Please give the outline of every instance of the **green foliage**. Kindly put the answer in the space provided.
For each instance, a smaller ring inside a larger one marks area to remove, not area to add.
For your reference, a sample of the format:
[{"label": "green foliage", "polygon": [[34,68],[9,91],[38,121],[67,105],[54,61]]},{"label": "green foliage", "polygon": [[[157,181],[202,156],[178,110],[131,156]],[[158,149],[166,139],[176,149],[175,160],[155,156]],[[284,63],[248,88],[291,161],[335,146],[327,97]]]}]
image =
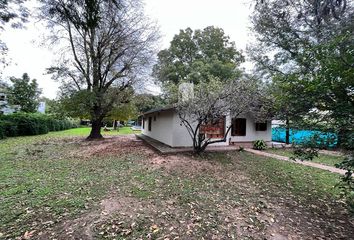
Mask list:
[{"label": "green foliage", "polygon": [[78,118],[89,118],[90,116],[90,110],[94,104],[95,100],[95,98],[94,93],[86,90],[80,90],[82,91],[77,91],[66,94],[60,97],[60,98],[57,103],[56,110],[54,109],[57,113],[63,113],[68,116]]},{"label": "green foliage", "polygon": [[164,100],[160,97],[162,96],[157,96],[150,94],[136,94],[133,101],[137,109],[138,113],[143,113],[156,108],[164,106],[165,104]]},{"label": "green foliage", "polygon": [[126,121],[137,118],[139,114],[135,105],[131,102],[130,103],[122,104],[119,106],[118,106],[111,110],[110,114],[109,119],[113,120]]},{"label": "green foliage", "polygon": [[267,145],[265,141],[263,140],[255,140],[257,141],[253,141],[253,148],[257,150],[265,150],[267,147]]},{"label": "green foliage", "polygon": [[319,147],[318,140],[320,139],[320,135],[316,134],[315,134],[309,138],[306,138],[302,139],[301,143],[297,145],[294,145],[294,156],[289,157],[294,160],[299,159],[303,161],[311,161],[315,158],[319,157],[318,151]]},{"label": "green foliage", "polygon": [[8,92],[9,96],[8,97],[10,105],[11,104],[20,106],[20,111],[25,112],[31,113],[36,112],[39,102],[39,95],[41,94],[41,90],[38,87],[37,81],[35,79],[31,80],[27,73],[24,73],[22,78],[17,78],[11,77],[10,80],[12,82],[12,86],[9,87]]},{"label": "green foliage", "polygon": [[218,78],[224,81],[236,78],[240,73],[237,69],[240,63],[244,61],[242,54],[236,49],[235,45],[224,32],[223,29],[211,26],[201,30],[193,30],[189,28],[181,30],[179,34],[175,35],[169,48],[159,52],[158,57],[158,63],[154,66],[153,73],[157,80],[162,83],[164,89],[169,95],[174,88],[170,86],[179,85],[180,82],[187,81],[196,84],[214,77]]},{"label": "green foliage", "polygon": [[7,137],[21,136],[34,135],[44,134],[50,131],[59,131],[69,129],[77,126],[75,123],[66,119],[64,120],[59,120],[49,115],[40,114],[20,113],[15,113],[15,114],[0,116],[0,139]]},{"label": "green foliage", "polygon": [[354,165],[354,154],[352,153],[348,155],[347,155],[345,160],[342,162],[336,165],[337,168],[343,169],[347,171],[345,176],[342,178],[342,182],[339,186],[343,191],[343,192],[346,197],[348,206],[354,215],[354,181],[353,177]]},{"label": "green foliage", "polygon": [[[307,1],[297,0],[293,1],[273,0],[268,0],[256,5],[252,18],[253,28],[258,43],[251,49],[251,55],[262,75],[273,81],[274,95],[277,102],[278,116],[284,120],[290,120],[293,126],[333,133],[337,134],[337,146],[342,149],[354,151],[353,133],[354,129],[354,57],[353,53],[354,45],[354,17],[353,13],[354,7],[354,1]],[[295,152],[295,156],[304,160],[311,160],[318,155],[316,148],[324,147],[322,142],[314,141],[308,146],[300,146]],[[352,181],[351,168],[347,161],[342,163],[341,168],[347,170],[348,177],[345,182]],[[349,188],[348,198],[353,200],[354,190]]]},{"label": "green foliage", "polygon": [[291,159],[296,160],[294,159],[299,159],[303,161],[312,161],[314,158],[319,156],[318,154],[318,150],[315,148],[309,148],[295,147],[294,152],[294,156],[291,157]]}]

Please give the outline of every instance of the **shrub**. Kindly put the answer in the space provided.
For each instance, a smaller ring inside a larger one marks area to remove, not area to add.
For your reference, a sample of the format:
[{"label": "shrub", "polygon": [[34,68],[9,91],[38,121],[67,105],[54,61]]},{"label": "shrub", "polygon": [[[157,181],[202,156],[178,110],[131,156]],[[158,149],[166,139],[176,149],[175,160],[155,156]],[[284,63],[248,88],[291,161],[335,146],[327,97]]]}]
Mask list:
[{"label": "shrub", "polygon": [[19,136],[32,135],[44,134],[50,131],[57,131],[69,129],[78,126],[74,122],[66,119],[60,120],[56,119],[52,116],[43,114],[33,113],[32,114],[26,113],[16,113],[9,115],[4,115],[0,117],[0,139],[7,137]]},{"label": "shrub", "polygon": [[265,150],[267,147],[267,145],[265,141],[263,140],[257,140],[253,142],[253,148],[257,150]]},{"label": "shrub", "polygon": [[6,129],[6,122],[4,121],[0,121],[0,139],[2,139],[6,137],[6,133],[5,135]]},{"label": "shrub", "polygon": [[0,139],[2,139],[6,137],[13,137],[18,135],[18,126],[13,124],[12,123],[8,121],[0,120]]}]

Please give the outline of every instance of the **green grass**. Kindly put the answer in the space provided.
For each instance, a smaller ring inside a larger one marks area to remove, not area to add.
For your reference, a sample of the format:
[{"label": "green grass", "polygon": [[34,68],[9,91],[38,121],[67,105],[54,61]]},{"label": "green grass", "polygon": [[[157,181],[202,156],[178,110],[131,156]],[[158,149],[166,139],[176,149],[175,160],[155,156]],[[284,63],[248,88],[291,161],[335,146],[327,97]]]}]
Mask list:
[{"label": "green grass", "polygon": [[[339,182],[339,176],[330,172],[301,165],[277,160],[270,158],[266,158],[266,159],[246,153],[245,158],[252,163],[245,166],[246,170],[252,174],[256,178],[264,184],[266,184],[270,187],[277,186],[281,192],[286,190],[296,196],[304,199],[307,201],[309,200],[308,195],[315,199],[334,196],[339,197],[340,193],[340,189],[335,187]],[[269,190],[265,189],[263,190],[267,191]]]},{"label": "green grass", "polygon": [[[174,160],[171,166],[158,167],[150,161],[156,157],[164,159],[169,157],[140,151],[139,145],[135,151],[133,146],[126,151],[109,154],[104,150],[101,154],[85,155],[97,143],[81,141],[89,132],[89,128],[79,128],[37,136],[10,138],[0,141],[0,236],[13,239],[22,236],[27,231],[36,230],[36,234],[42,231],[53,231],[49,238],[67,239],[59,230],[62,223],[97,211],[101,215],[100,204],[103,199],[111,198],[118,199],[120,205],[116,213],[108,216],[98,223],[93,216],[94,239],[109,238],[123,239],[124,230],[131,229],[128,239],[145,239],[148,235],[155,239],[175,233],[181,237],[186,236],[186,232],[191,226],[193,231],[188,233],[190,239],[210,239],[214,236],[220,238],[243,234],[239,239],[259,239],[265,236],[267,223],[259,219],[264,210],[273,213],[286,211],[285,206],[290,205],[299,211],[299,216],[315,211],[313,206],[319,209],[338,209],[343,213],[339,189],[334,187],[340,180],[338,175],[289,162],[285,162],[241,152],[217,153],[208,153],[200,157],[187,154],[174,156],[189,159],[179,166],[178,161]],[[334,210],[323,221],[316,215],[311,216],[310,221],[334,224],[327,219],[338,213]],[[233,223],[245,218],[244,222],[238,224],[250,226],[251,231],[240,232]],[[119,133],[104,132],[109,135],[128,134],[133,132],[128,128],[122,128]],[[283,207],[280,209],[265,209],[264,203]],[[290,225],[288,216],[277,224]],[[155,224],[159,227],[159,231],[155,231],[150,227]],[[294,219],[291,212],[285,212]],[[345,219],[343,215],[338,215],[340,219]],[[75,140],[71,137],[83,137]],[[119,150],[119,146],[113,147]]]},{"label": "green grass", "polygon": [[[52,137],[53,136],[88,136],[91,130],[91,128],[89,127],[79,127],[81,128],[76,128],[64,131],[58,132],[54,132],[50,133]],[[120,130],[103,131],[103,128],[101,131],[102,135],[105,136],[125,135],[126,134],[140,133],[140,131],[134,131],[129,127],[122,127],[118,129]]]},{"label": "green grass", "polygon": [[[320,153],[319,156],[314,158],[313,161],[314,162],[330,166],[334,166],[344,160],[344,156],[334,156]],[[279,155],[288,157],[292,157],[293,155],[293,150],[288,148],[270,148],[264,151]]]}]

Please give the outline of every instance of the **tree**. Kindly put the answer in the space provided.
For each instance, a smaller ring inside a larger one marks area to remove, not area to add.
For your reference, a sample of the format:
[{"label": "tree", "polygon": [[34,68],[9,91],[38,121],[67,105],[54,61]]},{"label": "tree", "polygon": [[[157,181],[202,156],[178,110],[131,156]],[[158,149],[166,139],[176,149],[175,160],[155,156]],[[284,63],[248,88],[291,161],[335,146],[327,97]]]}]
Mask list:
[{"label": "tree", "polygon": [[162,96],[149,94],[143,93],[145,94],[136,94],[134,98],[134,103],[136,107],[139,114],[141,114],[150,110],[161,107],[165,105],[165,101],[160,97]]},{"label": "tree", "polygon": [[23,5],[26,0],[5,0],[1,1],[0,2],[0,25],[2,26],[8,23],[11,23],[13,27],[17,27],[21,26],[21,23],[26,22],[29,15],[27,8]]},{"label": "tree", "polygon": [[36,79],[31,80],[27,73],[24,73],[22,78],[11,77],[9,81],[13,84],[9,87],[8,92],[9,96],[8,97],[10,105],[11,104],[20,106],[20,111],[25,112],[36,112],[38,107],[39,102],[39,98],[41,91],[38,86]]},{"label": "tree", "polygon": [[[257,2],[254,13],[252,15],[253,29],[256,35],[257,42],[250,52],[259,69],[267,78],[272,80],[275,87],[283,91],[276,91],[278,106],[288,106],[284,109],[279,108],[282,115],[293,119],[298,126],[307,128],[337,133],[337,146],[347,151],[347,159],[337,166],[346,170],[346,175],[343,179],[348,199],[348,203],[354,210],[354,188],[352,175],[354,163],[354,87],[354,57],[353,53],[354,45],[354,3],[350,0],[315,0],[311,1],[303,0],[290,1],[276,0],[262,0]],[[303,145],[304,149],[297,150],[297,156],[304,158],[312,159],[316,151],[311,150],[319,145],[316,140]]]},{"label": "tree", "polygon": [[200,153],[204,151],[208,145],[219,142],[226,142],[228,133],[230,132],[232,125],[226,126],[224,133],[223,138],[215,140],[210,138],[200,130],[205,125],[217,125],[221,119],[228,115],[232,118],[235,118],[242,114],[248,113],[253,115],[256,119],[263,120],[269,119],[271,113],[272,101],[267,96],[259,82],[253,79],[241,78],[235,80],[223,81],[213,78],[208,81],[204,81],[195,86],[194,96],[179,101],[177,105],[178,113],[182,123],[186,128],[193,142],[193,148],[196,153]]},{"label": "tree", "polygon": [[276,93],[281,117],[295,121],[299,124],[312,128],[321,129],[337,133],[339,138],[338,146],[342,145],[350,135],[354,121],[354,98],[352,93],[354,66],[352,50],[354,46],[354,38],[352,33],[354,29],[353,18],[353,1],[311,1],[299,0],[295,1],[265,0],[258,3],[252,16],[253,28],[257,42],[250,50],[252,58],[257,64],[257,70],[262,72],[264,76],[273,81],[274,87],[281,90]]},{"label": "tree", "polygon": [[[11,24],[11,27],[16,28],[22,27],[23,25],[27,20],[29,16],[28,8],[24,7],[24,2],[27,0],[3,0],[1,1],[0,2],[0,30],[3,30],[4,26]],[[6,61],[5,57],[7,53],[7,48],[6,43],[0,40],[0,47],[1,63],[6,63]]]},{"label": "tree", "polygon": [[125,122],[129,120],[137,118],[139,114],[136,107],[133,103],[134,102],[128,102],[130,103],[122,104],[121,105],[115,107],[110,116],[109,119],[114,120],[123,121]]},{"label": "tree", "polygon": [[[179,34],[175,35],[169,48],[158,52],[158,61],[153,70],[153,76],[161,83],[165,93],[170,97],[176,94],[179,83],[187,81],[196,84],[212,77],[217,77],[223,81],[226,81],[240,76],[240,72],[237,68],[244,59],[241,53],[235,47],[235,43],[231,41],[229,37],[224,33],[223,29],[210,26],[202,30],[193,30],[189,28],[181,30]],[[176,102],[176,95],[169,101]]]},{"label": "tree", "polygon": [[68,47],[69,53],[60,66],[49,69],[51,73],[55,73],[54,77],[62,81],[68,95],[74,96],[79,95],[80,105],[89,110],[92,126],[91,132],[87,139],[94,139],[103,138],[100,132],[103,119],[107,117],[116,104],[125,103],[130,99],[124,99],[120,96],[129,96],[124,93],[137,82],[141,80],[146,68],[150,63],[154,52],[154,44],[158,37],[156,27],[144,16],[141,1],[123,0],[109,0],[105,1],[97,0],[41,0],[42,6],[42,17],[47,20],[54,34],[52,40],[59,41]]}]

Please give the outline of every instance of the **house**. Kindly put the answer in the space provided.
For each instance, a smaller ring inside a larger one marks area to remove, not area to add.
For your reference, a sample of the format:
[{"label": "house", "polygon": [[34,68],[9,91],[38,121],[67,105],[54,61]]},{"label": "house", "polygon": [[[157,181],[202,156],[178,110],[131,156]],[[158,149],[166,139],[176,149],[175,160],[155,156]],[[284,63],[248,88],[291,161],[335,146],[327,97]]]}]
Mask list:
[{"label": "house", "polygon": [[19,109],[19,107],[17,106],[11,106],[8,104],[7,95],[5,90],[0,88],[0,115],[4,114],[5,115],[17,112]]},{"label": "house", "polygon": [[[7,90],[3,87],[0,86],[0,115],[4,114],[5,115],[11,114],[20,111],[20,106],[16,105],[10,105],[8,102],[8,97]],[[38,109],[37,107],[37,112],[42,113],[44,114],[46,105],[45,102],[39,102]]]},{"label": "house", "polygon": [[[210,126],[205,126],[200,129],[200,131],[208,135],[209,138],[219,139],[223,137],[228,126],[232,125],[231,130],[226,137],[227,141],[210,145],[213,146],[224,146],[232,144],[245,147],[250,147],[255,140],[263,140],[267,142],[271,142],[271,121],[261,122],[256,122],[254,118],[249,114],[244,114],[246,115],[233,119],[228,115],[216,125]],[[144,113],[142,123],[142,134],[165,144],[171,147],[189,147],[193,146],[192,140],[185,126],[182,124],[175,107],[170,106],[170,107],[155,109]]]},{"label": "house", "polygon": [[[228,114],[218,121],[218,123],[210,124],[201,126],[199,130],[199,134],[205,134],[207,139],[218,140],[223,139],[226,132],[227,133],[226,140],[221,142],[211,144],[211,146],[226,146],[231,144],[246,147],[252,147],[252,142],[256,140],[263,140],[270,144],[272,136],[271,121],[261,122],[257,122],[251,114],[245,114],[233,119],[231,117],[232,114]],[[142,134],[171,147],[193,147],[193,141],[187,129],[183,124],[178,114],[177,109],[173,106],[167,106],[169,107],[160,108],[148,111],[143,114],[142,123]],[[189,83],[182,83],[179,87],[179,100],[184,101],[194,97],[193,84]],[[230,131],[227,131],[231,127]]]}]

